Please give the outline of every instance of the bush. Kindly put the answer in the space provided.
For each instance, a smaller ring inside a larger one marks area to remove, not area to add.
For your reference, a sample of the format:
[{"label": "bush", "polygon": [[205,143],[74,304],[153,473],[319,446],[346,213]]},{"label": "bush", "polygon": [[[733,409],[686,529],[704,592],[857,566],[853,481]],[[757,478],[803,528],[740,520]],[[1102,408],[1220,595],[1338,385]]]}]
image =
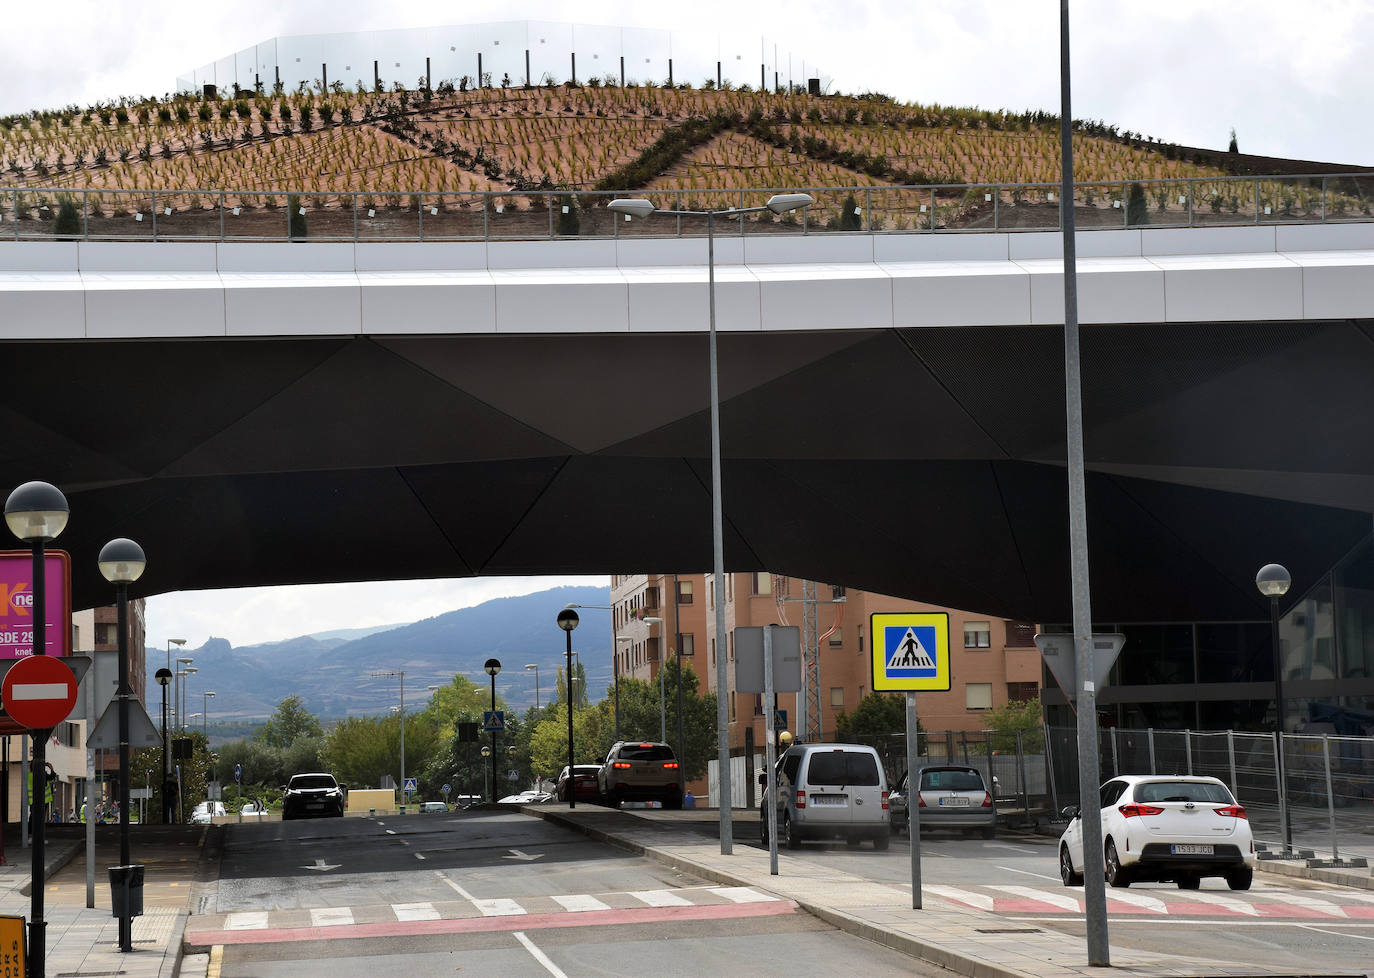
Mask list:
[{"label": "bush", "polygon": [[308,235],[306,217],[302,212],[302,202],[299,196],[292,194],[287,197],[288,215],[288,234],[291,240],[305,239]]},{"label": "bush", "polygon": [[80,212],[73,200],[68,197],[63,197],[60,201],[54,227],[55,233],[62,238],[70,238],[79,237],[82,232],[82,224]]},{"label": "bush", "polygon": [[1148,223],[1148,205],[1144,189],[1141,183],[1135,182],[1130,185],[1128,193],[1127,210],[1127,226],[1138,226]]},{"label": "bush", "polygon": [[556,197],[556,203],[559,207],[559,212],[557,220],[556,231],[559,236],[574,237],[580,235],[580,219],[578,213],[577,198],[571,195]]}]

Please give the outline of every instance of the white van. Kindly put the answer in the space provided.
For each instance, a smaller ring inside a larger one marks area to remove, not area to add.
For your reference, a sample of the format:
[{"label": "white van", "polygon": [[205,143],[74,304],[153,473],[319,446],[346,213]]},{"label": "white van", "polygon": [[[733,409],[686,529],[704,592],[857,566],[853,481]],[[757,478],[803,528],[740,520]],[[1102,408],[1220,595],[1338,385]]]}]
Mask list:
[{"label": "white van", "polygon": [[[809,744],[792,746],[777,760],[779,836],[791,850],[799,848],[803,840],[842,838],[852,847],[868,838],[878,850],[888,849],[890,838],[887,782],[879,757],[873,748],[854,744]],[[760,808],[762,845],[768,846],[767,796]],[[760,784],[766,787],[766,775],[760,775]]]}]

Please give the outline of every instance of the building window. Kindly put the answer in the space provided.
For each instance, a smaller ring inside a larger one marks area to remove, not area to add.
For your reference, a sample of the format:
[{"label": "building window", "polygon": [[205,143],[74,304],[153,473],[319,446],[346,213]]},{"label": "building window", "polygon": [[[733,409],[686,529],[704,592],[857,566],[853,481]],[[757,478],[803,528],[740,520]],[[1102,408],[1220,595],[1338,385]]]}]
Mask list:
[{"label": "building window", "polygon": [[689,580],[679,580],[677,583],[677,600],[682,604],[693,604],[693,582]]},{"label": "building window", "polygon": [[713,637],[710,642],[710,656],[712,669],[716,664],[716,639]]},{"label": "building window", "polygon": [[763,711],[763,699],[762,694],[754,694],[753,716],[761,716]]},{"label": "building window", "polygon": [[856,625],[856,635],[858,646],[858,652],[863,654],[864,650],[863,625]]},{"label": "building window", "polygon": [[767,573],[755,573],[751,574],[753,595],[766,595],[772,593],[771,574]]},{"label": "building window", "polygon": [[714,579],[708,584],[708,608],[714,609],[716,589],[716,583]]},{"label": "building window", "polygon": [[725,599],[727,603],[733,600],[733,575],[727,575],[726,580]]},{"label": "building window", "polygon": [[842,626],[836,625],[828,636],[828,642],[829,646],[834,647],[843,646]]},{"label": "building window", "polygon": [[992,709],[992,683],[970,683],[965,686],[966,700],[966,708],[970,710],[985,710]]},{"label": "building window", "polygon": [[990,623],[985,621],[967,621],[964,625],[964,648],[990,648]]},{"label": "building window", "polygon": [[734,661],[734,634],[732,631],[727,637],[729,661]]},{"label": "building window", "polygon": [[736,702],[739,694],[729,694],[729,720],[732,722],[736,720],[737,714],[737,704]]},{"label": "building window", "polygon": [[844,705],[844,691],[843,687],[832,687],[830,690],[830,706],[841,709]]},{"label": "building window", "polygon": [[846,592],[845,586],[835,585],[831,587],[832,593],[832,600],[837,600],[843,598]]},{"label": "building window", "polygon": [[1038,695],[1038,684],[1034,682],[1009,682],[1007,686],[1008,700],[1015,702],[1024,702],[1036,699]]},{"label": "building window", "polygon": [[657,588],[648,588],[645,593],[645,608],[651,610],[655,610],[659,607],[658,600],[659,592]]},{"label": "building window", "polygon": [[679,654],[688,657],[694,656],[694,633],[679,633]]},{"label": "building window", "polygon": [[1035,648],[1036,627],[1033,623],[1019,622],[1006,622],[1006,646],[1013,648]]}]

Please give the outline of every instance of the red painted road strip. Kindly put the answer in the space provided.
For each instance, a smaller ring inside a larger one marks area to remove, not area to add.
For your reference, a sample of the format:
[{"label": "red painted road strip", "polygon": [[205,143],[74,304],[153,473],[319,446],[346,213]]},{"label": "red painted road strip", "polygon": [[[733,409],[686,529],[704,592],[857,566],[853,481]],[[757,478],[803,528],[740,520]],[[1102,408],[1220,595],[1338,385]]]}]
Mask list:
[{"label": "red painted road strip", "polygon": [[762,903],[555,913],[499,916],[420,921],[391,921],[335,926],[224,931],[188,931],[187,944],[198,947],[218,945],[272,943],[465,933],[511,931],[644,923],[744,918],[790,914],[796,911],[795,902],[779,900]]}]

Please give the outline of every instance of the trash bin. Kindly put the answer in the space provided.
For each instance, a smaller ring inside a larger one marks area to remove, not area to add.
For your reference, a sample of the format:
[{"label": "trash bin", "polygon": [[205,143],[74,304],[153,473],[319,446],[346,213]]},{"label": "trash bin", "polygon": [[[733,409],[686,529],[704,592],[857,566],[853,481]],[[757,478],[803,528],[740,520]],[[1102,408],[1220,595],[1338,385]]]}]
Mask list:
[{"label": "trash bin", "polygon": [[125,916],[125,907],[129,917],[143,916],[144,864],[129,865],[108,867],[113,917],[118,918]]},{"label": "trash bin", "polygon": [[695,807],[695,796],[689,792],[683,796],[683,807],[690,809]]}]

